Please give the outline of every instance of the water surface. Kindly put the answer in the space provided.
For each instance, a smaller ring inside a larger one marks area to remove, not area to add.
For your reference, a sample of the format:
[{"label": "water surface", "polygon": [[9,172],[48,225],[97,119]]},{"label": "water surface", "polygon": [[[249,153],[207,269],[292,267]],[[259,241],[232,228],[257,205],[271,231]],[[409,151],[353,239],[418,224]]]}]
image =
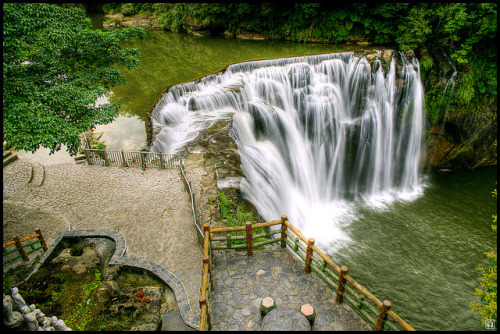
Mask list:
[{"label": "water surface", "polygon": [[[491,215],[496,214],[496,199],[491,196],[491,191],[496,188],[497,167],[464,172],[433,171],[426,173],[422,181],[426,185],[423,195],[414,201],[398,201],[383,210],[361,205],[355,209],[359,215],[343,227],[343,231],[351,241],[347,244],[325,250],[337,264],[349,266],[349,274],[381,300],[387,299],[393,303],[393,310],[418,330],[481,330],[481,318],[470,311],[468,303],[475,298],[474,289],[479,286],[480,273],[474,270],[475,265],[487,262],[484,252],[497,248],[497,239],[491,228]],[[123,70],[127,84],[114,88],[110,99],[117,100],[122,104],[121,115],[112,124],[98,127],[97,132],[104,131],[103,138],[111,149],[140,149],[146,144],[146,121],[148,112],[162,90],[172,85],[190,81],[217,70],[229,64],[242,61],[312,54],[348,51],[353,49],[320,44],[308,44],[267,41],[244,41],[222,37],[196,38],[182,34],[148,30],[148,38],[143,41],[129,42],[127,46],[138,47],[142,54],[140,67],[135,70]]]}]

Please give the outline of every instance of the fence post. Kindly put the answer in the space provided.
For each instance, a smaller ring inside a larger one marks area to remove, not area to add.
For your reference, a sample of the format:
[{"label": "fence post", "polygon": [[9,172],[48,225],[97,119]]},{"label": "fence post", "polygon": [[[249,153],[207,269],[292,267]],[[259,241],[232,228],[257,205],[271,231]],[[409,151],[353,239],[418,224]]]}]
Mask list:
[{"label": "fence post", "polygon": [[343,295],[346,281],[345,276],[348,272],[348,268],[346,266],[342,266],[339,274],[338,287],[336,293],[335,304],[338,304],[343,303]]},{"label": "fence post", "polygon": [[282,215],[281,218],[282,223],[281,224],[281,248],[285,248],[286,246],[286,241],[285,243],[286,237],[287,225],[286,227],[285,222],[288,218],[287,219],[287,215]]},{"label": "fence post", "polygon": [[19,252],[21,255],[24,261],[29,261],[29,258],[24,250],[20,240],[18,236],[14,236],[13,239]]},{"label": "fence post", "polygon": [[202,260],[204,264],[207,263],[208,265],[208,273],[210,277],[211,290],[213,291],[214,290],[214,286],[212,273],[212,269],[210,264],[209,257],[208,255],[204,255],[202,258]]},{"label": "fence post", "polygon": [[146,168],[144,158],[144,152],[140,152],[141,162],[142,169],[145,169]]},{"label": "fence post", "polygon": [[161,153],[159,154],[160,158],[160,169],[164,169],[164,160],[163,153]]},{"label": "fence post", "polygon": [[105,166],[109,166],[107,151],[105,150],[104,149],[103,154],[104,154]]},{"label": "fence post", "polygon": [[47,246],[44,238],[42,234],[40,229],[38,228],[35,229],[35,230],[38,235],[38,239],[39,239],[43,247],[43,250],[46,251],[47,251],[48,247]]},{"label": "fence post", "polygon": [[[200,296],[199,298],[200,310],[201,310],[200,315],[200,326],[199,330],[201,331],[205,331],[206,330],[205,325],[207,322],[208,326],[208,330],[211,330],[212,326],[211,325],[211,319],[208,308],[208,304],[205,296]],[[203,311],[206,310],[205,312]]]},{"label": "fence post", "polygon": [[86,156],[87,164],[90,165],[93,163],[90,161],[90,157],[88,152],[88,148],[87,150],[85,147],[84,152]]},{"label": "fence post", "polygon": [[246,236],[247,254],[248,256],[252,256],[253,254],[253,249],[252,230],[252,225],[250,221],[249,221],[247,222],[246,223]]},{"label": "fence post", "polygon": [[310,273],[311,272],[311,268],[310,268],[312,260],[312,254],[313,250],[312,249],[312,245],[314,245],[315,239],[313,238],[309,238],[307,244],[306,252],[305,265],[305,271],[306,273]]},{"label": "fence post", "polygon": [[124,151],[122,148],[121,152],[122,162],[122,166],[124,167],[128,167],[128,166],[125,161],[125,158]]},{"label": "fence post", "polygon": [[387,317],[387,312],[391,307],[391,302],[386,300],[385,299],[380,309],[380,312],[378,316],[377,323],[375,324],[374,331],[382,331],[384,327],[385,322]]}]

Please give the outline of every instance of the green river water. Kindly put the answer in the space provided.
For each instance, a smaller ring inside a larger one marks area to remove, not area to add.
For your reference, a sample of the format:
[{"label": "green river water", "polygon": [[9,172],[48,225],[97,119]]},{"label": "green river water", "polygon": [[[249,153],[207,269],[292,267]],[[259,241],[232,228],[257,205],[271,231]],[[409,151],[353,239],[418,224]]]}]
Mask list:
[{"label": "green river water", "polygon": [[[470,171],[428,171],[423,182],[427,185],[423,196],[411,202],[398,202],[383,211],[360,209],[362,215],[345,229],[352,242],[348,246],[332,251],[325,250],[337,264],[348,266],[350,275],[381,300],[391,300],[394,311],[418,330],[482,330],[481,318],[470,311],[468,303],[475,298],[474,289],[479,286],[480,274],[473,269],[478,264],[487,264],[484,252],[497,248],[496,234],[491,229],[492,220],[491,215],[496,214],[496,199],[491,196],[491,191],[496,188],[497,167]],[[142,55],[139,69],[124,72],[127,84],[114,88],[110,99],[119,101],[122,106],[122,113],[112,124],[97,127],[96,132],[104,132],[102,138],[110,149],[138,150],[146,145],[147,113],[162,90],[174,84],[191,81],[201,76],[214,72],[228,64],[242,61],[334,52],[352,51],[354,46],[339,46],[269,41],[245,41],[221,37],[195,38],[185,34],[157,31],[148,31],[148,38],[142,41],[129,42],[126,46],[139,48]],[[103,20],[96,15],[93,22],[98,25]]]}]

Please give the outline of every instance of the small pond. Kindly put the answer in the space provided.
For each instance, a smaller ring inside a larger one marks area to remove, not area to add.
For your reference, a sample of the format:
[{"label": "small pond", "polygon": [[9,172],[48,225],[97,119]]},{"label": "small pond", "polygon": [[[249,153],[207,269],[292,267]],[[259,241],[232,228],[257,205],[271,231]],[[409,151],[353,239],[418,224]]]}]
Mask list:
[{"label": "small pond", "polygon": [[168,285],[153,274],[144,269],[120,265],[107,265],[114,251],[113,242],[104,238],[72,238],[60,243],[37,271],[25,282],[17,287],[28,305],[33,304],[48,316],[54,316],[64,321],[66,325],[74,330],[125,330],[129,331],[142,330],[156,331],[160,329],[162,314],[178,310],[175,295]]}]

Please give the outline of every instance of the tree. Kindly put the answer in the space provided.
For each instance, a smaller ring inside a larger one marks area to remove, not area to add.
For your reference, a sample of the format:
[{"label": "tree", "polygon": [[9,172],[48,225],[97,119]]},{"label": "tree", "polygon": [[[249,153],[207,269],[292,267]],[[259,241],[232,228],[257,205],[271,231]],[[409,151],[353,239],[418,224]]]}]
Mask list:
[{"label": "tree", "polygon": [[117,66],[124,66],[130,69],[138,66],[140,54],[139,49],[123,49],[120,43],[134,37],[142,39],[147,35],[142,28],[131,28],[106,32],[91,29],[91,21],[85,15],[84,11],[76,7],[64,8],[54,4],[38,3],[3,3],[3,139],[10,146],[33,152],[40,147],[50,148],[51,153],[60,150],[62,144],[66,145],[70,154],[76,154],[80,144],[80,136],[83,131],[93,128],[98,124],[108,124],[118,115],[119,103],[96,104],[96,99],[110,91],[111,87],[119,85],[126,81]]},{"label": "tree", "polygon": [[[493,250],[490,252],[485,252],[490,264],[487,267],[477,266],[476,270],[483,273],[483,277],[480,280],[480,284],[481,288],[475,288],[476,295],[480,302],[472,301],[468,304],[473,312],[482,316],[482,324],[484,327],[486,319],[497,319],[497,253]],[[497,230],[497,215],[492,215],[493,223],[492,228],[495,233]],[[497,191],[496,188],[493,192],[493,197],[497,198]]]}]

